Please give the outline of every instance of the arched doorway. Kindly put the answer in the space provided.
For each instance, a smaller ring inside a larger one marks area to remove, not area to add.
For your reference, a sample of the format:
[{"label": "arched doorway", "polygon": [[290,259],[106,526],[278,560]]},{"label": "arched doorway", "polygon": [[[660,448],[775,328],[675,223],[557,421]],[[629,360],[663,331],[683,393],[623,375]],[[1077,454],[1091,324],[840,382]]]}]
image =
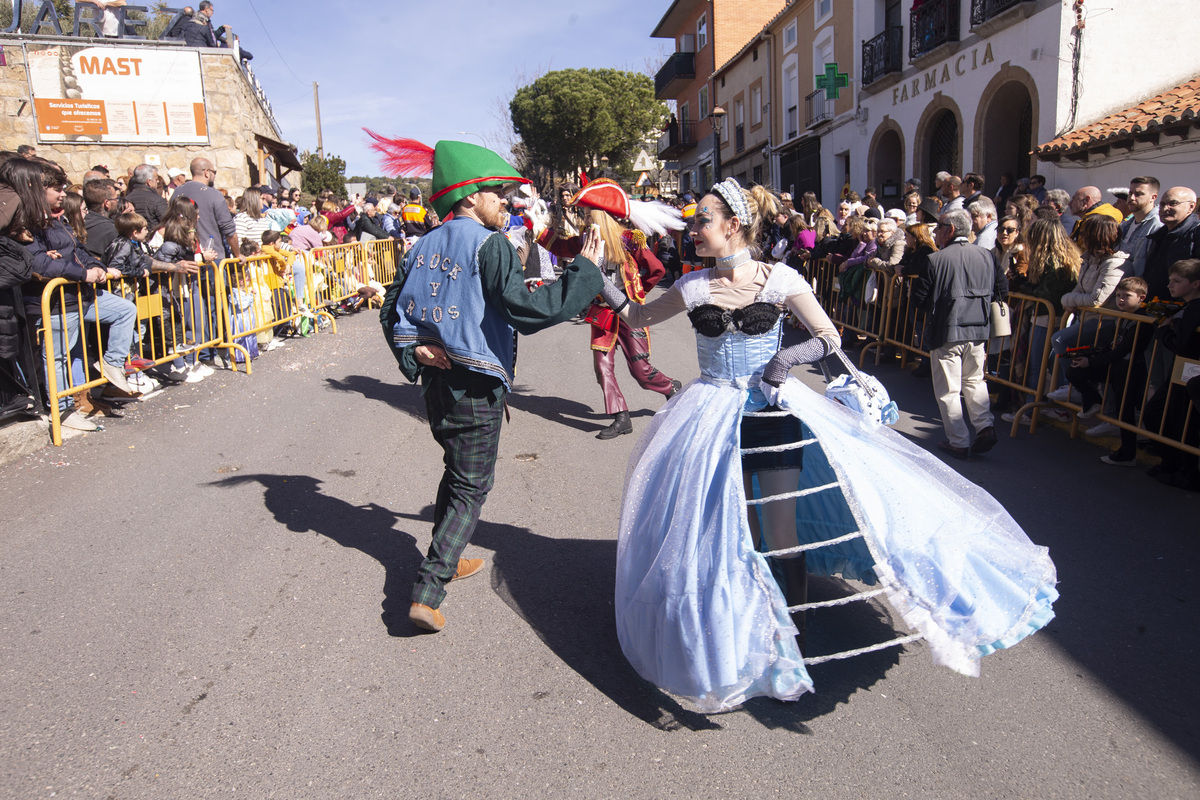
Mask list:
[{"label": "arched doorway", "polygon": [[960,131],[957,117],[949,108],[938,112],[930,122],[926,141],[928,170],[925,180],[928,187],[934,187],[934,176],[939,172],[947,172],[951,174],[959,174],[960,155],[959,151]]},{"label": "arched doorway", "polygon": [[1035,145],[1034,137],[1036,129],[1036,106],[1028,85],[1015,76],[1002,81],[984,93],[976,125],[976,163],[980,166],[987,181],[987,191],[994,192],[999,186],[1000,174],[1010,172],[1015,179],[1030,176],[1033,170],[1031,153]]},{"label": "arched doorway", "polygon": [[880,203],[887,209],[900,206],[900,192],[904,179],[904,145],[899,127],[893,122],[888,121],[876,131],[871,147],[868,167],[869,183],[878,189]]}]

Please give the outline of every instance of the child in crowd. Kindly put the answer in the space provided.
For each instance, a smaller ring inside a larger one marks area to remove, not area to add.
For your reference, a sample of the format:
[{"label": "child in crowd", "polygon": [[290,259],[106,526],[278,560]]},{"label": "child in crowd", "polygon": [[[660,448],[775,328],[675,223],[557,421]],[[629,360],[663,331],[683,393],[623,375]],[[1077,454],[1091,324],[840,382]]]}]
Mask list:
[{"label": "child in crowd", "polygon": [[[1147,378],[1144,355],[1153,334],[1136,320],[1122,318],[1111,346],[1101,345],[1092,355],[1073,358],[1066,370],[1066,379],[1082,398],[1082,410],[1077,414],[1081,420],[1090,420],[1102,410],[1102,396],[1097,384],[1107,383],[1118,405],[1117,416],[1121,421],[1133,425],[1136,421],[1136,406],[1141,402],[1141,389]],[[1113,294],[1117,310],[1126,313],[1136,313],[1147,294],[1147,284],[1141,277],[1129,276],[1119,282]],[[1136,432],[1121,428],[1121,448],[1101,459],[1106,463],[1118,466],[1135,466]]]},{"label": "child in crowd", "polygon": [[[215,260],[218,254],[213,251],[203,251],[198,247],[196,229],[198,218],[197,206],[189,199],[177,196],[172,198],[164,215],[161,231],[163,242],[154,255],[156,260],[168,263],[175,263],[197,260]],[[184,310],[181,304],[186,295],[194,295],[200,292],[199,282],[193,277],[187,280],[172,275],[169,291],[163,291],[163,308],[164,326],[172,331],[174,350],[179,353],[189,352],[194,348],[186,343]],[[183,375],[186,382],[196,383],[216,371],[198,360],[189,364],[182,358],[177,358],[173,363],[173,369]],[[198,298],[191,297],[191,302],[196,303]]]},{"label": "child in crowd", "polygon": [[[1154,336],[1158,346],[1181,358],[1200,359],[1200,280],[1200,259],[1187,259],[1175,262],[1170,268],[1168,286],[1172,297],[1185,303],[1184,307],[1172,317],[1161,320]],[[1182,441],[1190,406],[1187,391],[1179,386],[1174,386],[1168,377],[1146,402],[1141,417],[1140,428]],[[1147,472],[1161,483],[1200,492],[1200,470],[1195,457],[1189,457],[1182,451],[1168,445],[1160,445],[1162,461]],[[1123,431],[1121,449],[1101,459],[1107,463],[1119,466],[1133,466],[1137,434]],[[1195,443],[1197,423],[1193,420],[1188,427],[1188,443]],[[1143,375],[1128,382],[1131,387],[1146,383]]]},{"label": "child in crowd", "polygon": [[272,312],[275,320],[284,320],[274,328],[274,339],[265,347],[269,351],[284,345],[284,338],[295,333],[294,326],[285,320],[294,314],[292,299],[289,290],[289,278],[292,273],[292,264],[296,257],[295,252],[278,231],[270,230],[262,232],[261,255],[268,257],[264,281],[271,294]]},{"label": "child in crowd", "polygon": [[108,268],[118,270],[126,280],[126,284],[137,290],[137,278],[148,277],[150,273],[151,259],[145,248],[145,243],[148,233],[148,224],[146,219],[137,212],[119,214],[114,221],[118,236],[105,249],[102,260]]},{"label": "child in crowd", "polygon": [[[1200,259],[1185,259],[1174,263],[1169,270],[1168,288],[1173,299],[1184,302],[1184,307],[1172,317],[1162,321],[1155,335],[1158,345],[1180,358],[1196,360],[1200,357]],[[1193,418],[1188,425],[1188,415],[1193,414],[1186,389],[1172,384],[1169,376],[1149,400],[1143,413],[1142,428],[1161,431],[1164,436],[1190,444],[1196,444],[1198,423]],[[1200,468],[1195,457],[1168,445],[1161,448],[1162,462],[1149,470],[1161,483],[1200,492]]]},{"label": "child in crowd", "polygon": [[[255,306],[258,301],[252,276],[254,266],[243,264],[234,268],[235,283],[230,292],[230,317],[231,331],[236,337],[234,342],[244,348],[249,355],[251,361],[260,355],[256,334],[250,332],[258,326],[258,316]],[[248,258],[258,254],[260,246],[249,238],[243,238],[240,243],[241,254]],[[238,363],[244,363],[248,358],[239,350],[233,349],[233,356]]]}]

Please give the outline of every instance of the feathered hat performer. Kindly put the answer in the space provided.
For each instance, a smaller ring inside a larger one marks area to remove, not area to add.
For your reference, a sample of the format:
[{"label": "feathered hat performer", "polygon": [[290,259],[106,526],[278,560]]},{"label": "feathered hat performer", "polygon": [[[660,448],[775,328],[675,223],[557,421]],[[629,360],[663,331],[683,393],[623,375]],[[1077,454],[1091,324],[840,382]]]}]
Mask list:
[{"label": "feathered hat performer", "polygon": [[527,184],[532,183],[496,153],[484,147],[458,141],[444,140],[431,147],[413,139],[384,137],[367,129],[363,130],[374,140],[370,147],[382,156],[381,164],[388,174],[418,176],[433,175],[433,187],[429,201],[437,215],[444,219],[458,201],[489,185],[504,184]]}]

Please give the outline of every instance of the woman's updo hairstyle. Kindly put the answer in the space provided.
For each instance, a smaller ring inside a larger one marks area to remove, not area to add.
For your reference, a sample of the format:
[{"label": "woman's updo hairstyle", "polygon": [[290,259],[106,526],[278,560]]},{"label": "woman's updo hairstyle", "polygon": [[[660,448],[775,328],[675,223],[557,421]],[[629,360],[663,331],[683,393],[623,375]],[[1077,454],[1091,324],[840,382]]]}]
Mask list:
[{"label": "woman's updo hairstyle", "polygon": [[756,259],[760,258],[762,253],[759,243],[765,218],[773,220],[783,209],[782,202],[774,192],[760,185],[756,185],[747,190],[742,187],[734,179],[730,178],[712,188],[710,193],[717,198],[723,214],[731,218],[740,216],[734,207],[737,203],[735,198],[733,204],[726,195],[734,191],[738,193],[745,208],[746,218],[741,218],[744,244],[750,249],[752,257]]}]

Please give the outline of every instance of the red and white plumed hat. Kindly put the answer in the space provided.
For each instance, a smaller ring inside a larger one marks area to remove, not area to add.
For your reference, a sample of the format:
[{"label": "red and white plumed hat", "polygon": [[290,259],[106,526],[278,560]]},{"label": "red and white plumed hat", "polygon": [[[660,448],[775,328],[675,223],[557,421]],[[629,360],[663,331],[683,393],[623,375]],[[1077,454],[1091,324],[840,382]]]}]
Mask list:
[{"label": "red and white plumed hat", "polygon": [[599,209],[619,220],[627,220],[645,234],[665,235],[668,230],[681,230],[685,227],[679,210],[658,201],[633,201],[617,183],[609,179],[601,178],[590,182],[572,198],[571,205]]}]

